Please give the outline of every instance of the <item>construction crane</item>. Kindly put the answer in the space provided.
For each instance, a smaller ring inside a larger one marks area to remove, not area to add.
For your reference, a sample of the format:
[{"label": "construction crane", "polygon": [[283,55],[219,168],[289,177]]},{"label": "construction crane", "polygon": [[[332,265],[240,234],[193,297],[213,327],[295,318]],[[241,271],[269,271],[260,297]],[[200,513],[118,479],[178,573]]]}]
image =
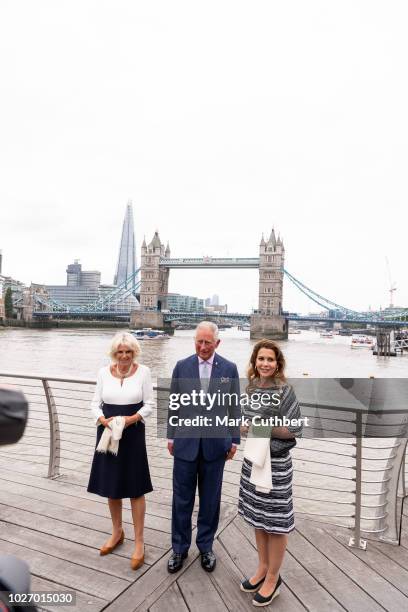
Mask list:
[{"label": "construction crane", "polygon": [[393,302],[393,294],[396,290],[397,288],[395,282],[392,281],[391,272],[388,257],[386,257],[386,262],[389,279],[390,286],[389,290],[390,296],[390,303],[389,307],[392,308],[394,307]]}]

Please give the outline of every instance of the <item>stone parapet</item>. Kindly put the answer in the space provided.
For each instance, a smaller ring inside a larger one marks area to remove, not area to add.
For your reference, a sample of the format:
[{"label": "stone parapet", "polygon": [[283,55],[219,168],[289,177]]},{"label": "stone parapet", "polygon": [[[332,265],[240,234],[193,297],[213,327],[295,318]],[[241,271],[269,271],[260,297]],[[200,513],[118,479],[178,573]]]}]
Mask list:
[{"label": "stone parapet", "polygon": [[252,314],[250,320],[250,338],[256,340],[264,338],[278,340],[286,340],[288,337],[288,321],[284,316],[274,315]]},{"label": "stone parapet", "polygon": [[169,331],[174,329],[169,324],[164,323],[164,317],[162,313],[158,311],[148,311],[138,310],[136,311],[132,311],[130,317],[130,328],[146,328],[148,327],[156,329]]}]

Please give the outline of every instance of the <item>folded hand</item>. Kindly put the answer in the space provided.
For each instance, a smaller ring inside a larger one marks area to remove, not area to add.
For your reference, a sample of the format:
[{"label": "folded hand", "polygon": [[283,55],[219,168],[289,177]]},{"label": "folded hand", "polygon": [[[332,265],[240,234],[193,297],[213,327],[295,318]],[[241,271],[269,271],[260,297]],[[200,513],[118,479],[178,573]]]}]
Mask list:
[{"label": "folded hand", "polygon": [[124,428],[126,428],[130,425],[134,423],[134,420],[129,416],[124,416],[126,417],[122,417],[125,419],[125,423]]},{"label": "folded hand", "polygon": [[115,417],[111,417],[107,419],[104,417],[100,417],[99,422],[100,420],[101,425],[105,426],[103,427],[108,427],[108,426],[110,422]]}]

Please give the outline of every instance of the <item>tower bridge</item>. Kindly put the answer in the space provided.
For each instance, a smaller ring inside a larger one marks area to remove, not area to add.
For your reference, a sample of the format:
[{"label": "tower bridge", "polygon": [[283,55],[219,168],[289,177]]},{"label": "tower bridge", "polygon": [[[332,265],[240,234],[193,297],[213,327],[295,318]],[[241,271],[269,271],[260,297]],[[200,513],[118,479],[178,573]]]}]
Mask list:
[{"label": "tower bridge", "polygon": [[288,320],[283,316],[282,300],[285,252],[283,242],[280,237],[276,238],[273,228],[267,241],[262,237],[259,246],[259,257],[251,258],[215,258],[207,256],[200,258],[171,258],[170,247],[168,243],[166,247],[162,242],[157,231],[148,245],[144,238],[141,250],[141,259],[140,310],[132,313],[131,324],[137,327],[164,327],[166,322],[167,298],[170,269],[259,269],[258,311],[250,316],[251,338],[269,337],[277,339],[286,339],[288,334]]}]

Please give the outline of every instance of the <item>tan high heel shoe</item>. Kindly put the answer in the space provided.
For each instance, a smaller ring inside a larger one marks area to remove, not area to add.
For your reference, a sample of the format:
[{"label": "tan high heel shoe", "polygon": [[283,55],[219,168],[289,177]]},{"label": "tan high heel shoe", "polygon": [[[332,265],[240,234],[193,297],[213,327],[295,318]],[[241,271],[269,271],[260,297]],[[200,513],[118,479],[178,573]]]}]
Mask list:
[{"label": "tan high heel shoe", "polygon": [[132,556],[131,559],[131,568],[132,570],[136,570],[141,567],[144,563],[145,555],[145,549],[143,546],[143,555],[139,557],[135,556]]},{"label": "tan high heel shoe", "polygon": [[112,546],[105,546],[105,545],[100,548],[100,555],[103,556],[112,553],[119,545],[123,544],[125,536],[123,529],[119,540]]}]

